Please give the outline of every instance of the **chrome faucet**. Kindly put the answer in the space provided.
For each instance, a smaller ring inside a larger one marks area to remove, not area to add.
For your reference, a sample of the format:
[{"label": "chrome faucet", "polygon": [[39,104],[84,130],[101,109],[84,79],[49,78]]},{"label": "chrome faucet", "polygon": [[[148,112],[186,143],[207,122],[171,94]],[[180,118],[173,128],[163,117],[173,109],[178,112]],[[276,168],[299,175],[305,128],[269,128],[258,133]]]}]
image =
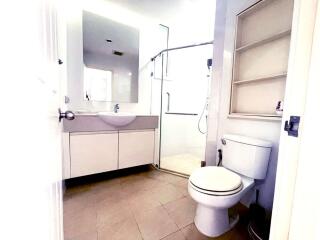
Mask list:
[{"label": "chrome faucet", "polygon": [[114,113],[118,113],[118,112],[120,108],[119,104],[115,104],[114,107]]}]

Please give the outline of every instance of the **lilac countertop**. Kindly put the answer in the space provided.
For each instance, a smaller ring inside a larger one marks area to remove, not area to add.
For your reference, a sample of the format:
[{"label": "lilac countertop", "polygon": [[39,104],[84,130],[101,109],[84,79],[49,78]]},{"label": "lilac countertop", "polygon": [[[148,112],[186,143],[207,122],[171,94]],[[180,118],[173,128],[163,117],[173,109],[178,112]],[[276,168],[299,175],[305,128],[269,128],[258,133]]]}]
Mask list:
[{"label": "lilac countertop", "polygon": [[71,121],[69,120],[63,119],[63,132],[85,132],[106,131],[129,130],[149,129],[153,129],[158,128],[158,124],[159,118],[158,116],[150,115],[138,115],[134,121],[129,124],[125,126],[119,127],[115,127],[106,123],[102,120],[95,114],[76,114],[75,119]]}]

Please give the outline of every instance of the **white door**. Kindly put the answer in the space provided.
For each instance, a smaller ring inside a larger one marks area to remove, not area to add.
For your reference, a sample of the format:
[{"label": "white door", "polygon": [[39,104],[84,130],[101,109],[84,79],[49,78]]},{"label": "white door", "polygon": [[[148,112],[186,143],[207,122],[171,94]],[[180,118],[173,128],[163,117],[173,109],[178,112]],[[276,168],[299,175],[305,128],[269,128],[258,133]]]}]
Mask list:
[{"label": "white door", "polygon": [[293,204],[289,235],[289,239],[295,240],[302,239],[320,239],[320,208],[319,204],[320,200],[319,171],[320,163],[319,144],[320,128],[317,127],[319,123],[320,115],[320,110],[319,106],[320,100],[320,72],[319,68],[320,58],[320,5],[318,2],[318,6],[314,8],[317,10],[313,34],[312,52],[310,62],[309,78],[307,80],[307,89],[305,109],[303,117],[304,121],[303,130],[301,133],[301,140],[298,164],[293,200]]},{"label": "white door", "polygon": [[1,58],[0,62],[1,94],[0,100],[1,104],[1,157],[1,199],[0,210],[1,214],[0,221],[1,226],[0,239],[63,239],[62,222],[61,161],[61,126],[58,121],[57,110],[59,108],[61,99],[57,50],[56,14],[54,5],[48,1],[9,1],[1,8],[1,42],[0,46]]},{"label": "white door", "polygon": [[[304,135],[304,131],[313,126],[307,125],[305,111],[308,84],[310,82],[309,77],[310,63],[312,52],[312,44],[314,40],[314,30],[317,5],[317,0],[304,1],[300,0],[295,0],[294,5],[294,10],[289,61],[287,83],[285,97],[285,102],[283,119],[287,120],[292,116],[301,116],[301,120],[298,137],[288,136],[288,132],[281,131],[275,191],[270,239],[274,240],[295,239],[310,239],[306,233],[312,234],[306,224],[310,223],[311,218],[304,218],[303,215],[296,215],[299,219],[299,224],[291,225],[292,209],[294,207],[297,178],[297,172],[302,171],[301,167],[308,162],[306,158],[301,158],[301,142]],[[304,206],[300,205],[309,217],[312,212],[311,208],[318,204],[310,195],[299,196],[305,199]],[[311,157],[320,159],[318,152]],[[303,234],[298,237],[297,233],[299,229]],[[283,121],[282,128],[285,126]],[[294,231],[293,227],[297,228]]]}]

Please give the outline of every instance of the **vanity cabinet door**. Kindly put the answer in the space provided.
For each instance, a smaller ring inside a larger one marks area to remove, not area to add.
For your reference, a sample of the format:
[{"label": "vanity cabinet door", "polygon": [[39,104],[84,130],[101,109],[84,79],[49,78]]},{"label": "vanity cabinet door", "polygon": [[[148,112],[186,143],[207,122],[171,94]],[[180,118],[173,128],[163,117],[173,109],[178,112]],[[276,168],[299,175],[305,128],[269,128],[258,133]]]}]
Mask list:
[{"label": "vanity cabinet door", "polygon": [[125,131],[119,133],[119,168],[126,168],[141,165],[149,164],[153,163],[154,149],[154,130],[146,130],[142,131]]},{"label": "vanity cabinet door", "polygon": [[118,168],[118,133],[116,132],[106,133],[70,133],[70,138],[71,174],[71,178],[75,177],[88,175],[103,172],[114,170]]}]

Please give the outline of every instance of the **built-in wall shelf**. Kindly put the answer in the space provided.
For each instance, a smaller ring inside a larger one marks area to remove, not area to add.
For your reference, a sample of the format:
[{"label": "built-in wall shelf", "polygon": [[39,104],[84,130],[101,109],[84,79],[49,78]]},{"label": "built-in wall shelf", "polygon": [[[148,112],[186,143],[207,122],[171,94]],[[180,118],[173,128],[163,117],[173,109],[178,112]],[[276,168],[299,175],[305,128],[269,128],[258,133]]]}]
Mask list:
[{"label": "built-in wall shelf", "polygon": [[276,122],[282,121],[282,116],[276,115],[267,115],[269,114],[263,115],[265,114],[259,115],[253,115],[242,113],[238,113],[236,114],[230,114],[229,113],[228,118],[233,119],[246,119],[257,120],[278,121]]},{"label": "built-in wall shelf", "polygon": [[291,34],[291,29],[283,31],[282,31],[278,33],[272,35],[266,38],[256,41],[253,42],[237,48],[236,51],[236,52],[240,52],[251,49],[252,48],[260,46],[265,44],[279,39],[283,37],[287,36]]},{"label": "built-in wall shelf", "polygon": [[283,73],[281,74],[277,74],[263,77],[251,79],[246,80],[234,81],[233,84],[242,84],[254,82],[260,81],[269,80],[280,78],[285,79],[287,75],[287,73]]},{"label": "built-in wall shelf", "polygon": [[254,4],[250,7],[236,15],[235,34],[233,54],[233,62],[230,103],[229,113],[231,118],[241,118],[278,121],[282,117],[275,114],[278,103],[284,100],[291,35],[291,30],[293,7],[293,0],[265,0]]}]

